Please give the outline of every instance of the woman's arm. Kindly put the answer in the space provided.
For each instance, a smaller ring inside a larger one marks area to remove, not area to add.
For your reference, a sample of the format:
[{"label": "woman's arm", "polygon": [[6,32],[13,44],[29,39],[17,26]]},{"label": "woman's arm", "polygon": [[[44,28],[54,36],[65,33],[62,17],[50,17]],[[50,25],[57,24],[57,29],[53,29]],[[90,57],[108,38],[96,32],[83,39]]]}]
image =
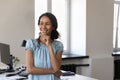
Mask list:
[{"label": "woman's arm", "polygon": [[62,52],[58,52],[57,54],[54,54],[52,46],[48,46],[50,54],[51,64],[54,71],[55,72],[54,75],[59,78],[62,73],[60,70],[61,65],[62,61],[61,55],[62,57]]},{"label": "woman's arm", "polygon": [[60,69],[62,60],[61,55],[62,57],[62,51],[60,52],[59,50],[59,52],[55,54],[53,50],[52,44],[52,40],[51,40],[50,36],[44,36],[45,45],[47,46],[49,51],[51,64],[53,71],[54,69],[54,74],[56,77],[60,77],[61,73]]},{"label": "woman's arm", "polygon": [[51,44],[50,46],[48,46],[49,51],[50,55],[51,63],[52,67],[55,72],[59,70],[60,70],[61,63],[62,61],[61,60],[62,52],[58,53],[56,54],[58,55],[55,55]]},{"label": "woman's arm", "polygon": [[61,76],[62,72],[61,73],[60,69],[62,62],[62,52],[60,52],[56,54],[56,58],[58,61],[59,65],[57,66],[59,66],[59,70],[53,74],[55,75],[55,76],[59,78]]},{"label": "woman's arm", "polygon": [[53,74],[54,72],[54,71],[51,67],[50,69],[46,68],[36,68],[34,65],[34,63],[33,54],[31,50],[26,50],[26,60],[27,70],[28,74]]}]

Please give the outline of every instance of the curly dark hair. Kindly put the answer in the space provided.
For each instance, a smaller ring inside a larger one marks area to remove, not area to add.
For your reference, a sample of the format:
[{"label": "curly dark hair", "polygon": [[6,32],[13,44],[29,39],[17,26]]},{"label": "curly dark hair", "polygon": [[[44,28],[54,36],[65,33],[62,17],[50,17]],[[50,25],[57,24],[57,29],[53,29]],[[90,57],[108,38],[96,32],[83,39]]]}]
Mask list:
[{"label": "curly dark hair", "polygon": [[38,25],[40,25],[40,21],[43,16],[47,16],[50,20],[52,24],[53,29],[54,28],[52,32],[51,33],[51,39],[53,40],[59,38],[60,35],[59,34],[57,30],[58,24],[56,17],[51,13],[49,12],[47,12],[43,14],[39,17],[38,21]]}]

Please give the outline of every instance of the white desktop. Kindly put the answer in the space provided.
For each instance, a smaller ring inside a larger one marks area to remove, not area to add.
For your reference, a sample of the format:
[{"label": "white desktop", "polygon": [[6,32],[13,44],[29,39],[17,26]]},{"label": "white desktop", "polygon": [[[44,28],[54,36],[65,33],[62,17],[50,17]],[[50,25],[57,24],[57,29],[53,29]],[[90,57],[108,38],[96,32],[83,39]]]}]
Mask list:
[{"label": "white desktop", "polygon": [[[88,77],[81,75],[76,74],[74,75],[62,76],[61,75],[60,80],[99,80],[97,79],[96,79]],[[8,77],[6,77],[6,74],[8,74],[12,73],[11,71],[10,73],[4,73],[0,74],[0,80],[29,80],[27,78],[22,76],[16,75]]]}]

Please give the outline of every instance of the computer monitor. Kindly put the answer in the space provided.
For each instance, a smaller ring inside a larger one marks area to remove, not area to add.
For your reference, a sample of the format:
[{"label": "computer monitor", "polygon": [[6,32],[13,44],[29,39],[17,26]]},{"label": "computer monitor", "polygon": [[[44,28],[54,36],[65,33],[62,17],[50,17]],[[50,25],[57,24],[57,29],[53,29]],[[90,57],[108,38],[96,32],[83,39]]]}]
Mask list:
[{"label": "computer monitor", "polygon": [[1,55],[0,59],[1,57],[1,62],[7,65],[8,65],[9,68],[5,70],[8,72],[12,72],[13,70],[12,56],[10,54],[10,46],[9,45],[4,43],[0,43],[0,57]]}]

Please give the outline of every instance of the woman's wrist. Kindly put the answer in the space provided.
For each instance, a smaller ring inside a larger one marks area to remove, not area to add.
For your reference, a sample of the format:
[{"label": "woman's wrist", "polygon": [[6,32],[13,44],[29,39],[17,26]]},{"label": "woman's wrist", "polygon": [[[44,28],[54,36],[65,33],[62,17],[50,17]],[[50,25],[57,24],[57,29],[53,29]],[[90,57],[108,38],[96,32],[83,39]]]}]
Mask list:
[{"label": "woman's wrist", "polygon": [[47,45],[47,46],[49,50],[52,49],[52,45],[48,44],[50,45]]},{"label": "woman's wrist", "polygon": [[56,71],[52,68],[50,69],[52,74],[54,74],[58,71]]}]

